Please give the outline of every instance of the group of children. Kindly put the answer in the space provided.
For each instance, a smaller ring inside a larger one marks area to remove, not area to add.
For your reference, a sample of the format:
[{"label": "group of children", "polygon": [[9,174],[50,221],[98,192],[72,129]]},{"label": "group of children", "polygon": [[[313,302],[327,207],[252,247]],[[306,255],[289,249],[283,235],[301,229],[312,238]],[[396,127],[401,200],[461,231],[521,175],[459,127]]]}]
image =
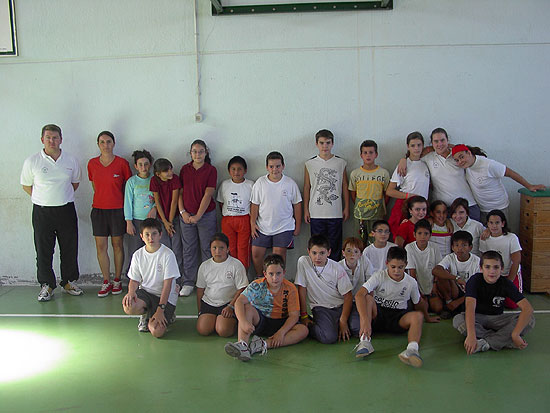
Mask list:
[{"label": "group of children", "polygon": [[[133,258],[129,273],[132,287],[123,302],[125,311],[130,314],[144,313],[139,325],[141,331],[150,330],[155,336],[173,320],[173,295],[190,295],[196,283],[199,317],[196,330],[205,336],[214,332],[226,338],[238,331],[238,342],[226,344],[225,352],[242,360],[249,360],[254,353],[265,353],[267,349],[297,343],[309,335],[325,344],[356,337],[361,338],[356,350],[357,358],[374,352],[370,339],[373,331],[408,332],[408,347],[398,356],[403,362],[417,367],[422,364],[418,349],[423,321],[438,322],[440,317],[458,319],[464,310],[467,353],[499,347],[471,329],[471,311],[486,311],[484,306],[477,307],[468,280],[481,270],[486,283],[494,285],[494,280],[484,273],[484,261],[494,274],[496,268],[520,290],[514,295],[507,284],[496,292],[506,294],[491,311],[498,314],[504,304],[511,308],[519,306],[524,315],[533,310],[521,295],[521,274],[519,270],[519,243],[516,236],[508,232],[504,213],[499,210],[483,211],[489,228],[468,217],[471,205],[467,199],[455,198],[448,212],[446,203],[438,199],[428,205],[430,171],[421,159],[425,148],[422,134],[415,132],[407,137],[408,152],[403,176],[397,167],[390,181],[389,173],[375,163],[378,153],[377,143],[368,139],[359,146],[363,165],[351,172],[348,182],[345,161],[331,153],[335,138],[329,130],[322,130],[315,134],[319,155],[306,162],[304,182],[304,220],[312,226],[307,255],[298,259],[295,285],[284,279],[286,252],[301,229],[302,200],[299,188],[291,178],[283,174],[285,158],[278,152],[270,152],[266,158],[267,173],[254,183],[245,178],[247,166],[243,157],[233,157],[228,164],[230,178],[221,184],[216,198],[222,210],[222,233],[216,233],[215,194],[217,174],[210,162],[207,145],[198,139],[191,146],[191,162],[183,167],[178,178],[172,171],[172,164],[166,159],[155,160],[149,186],[158,216],[156,231],[149,228],[153,221],[129,213],[126,217],[129,235],[134,235],[137,224],[158,236],[158,244],[147,242],[148,233],[139,234],[145,245],[140,251],[141,256],[156,253],[161,242],[173,249],[177,271],[164,276],[164,284],[154,286],[159,297],[158,308],[137,295],[133,281],[139,279],[139,264]],[[353,215],[358,221],[362,239],[348,238],[342,243],[342,224],[350,215],[349,196],[354,202]],[[140,180],[149,178],[146,157],[146,151],[135,151],[134,158]],[[470,146],[456,145],[451,152],[459,166],[473,167],[461,161],[464,150],[472,157]],[[397,199],[388,222],[383,220],[388,195]],[[126,199],[139,205],[136,185],[127,185]],[[522,314],[514,331],[519,334],[533,322]],[[249,284],[246,275],[250,259],[259,278]],[[497,251],[501,261],[496,265],[491,251]],[[477,347],[472,349],[472,337],[476,337]],[[274,252],[264,259],[268,248]],[[395,244],[388,242],[393,232]],[[169,313],[161,316],[159,308]],[[203,262],[199,267],[199,253]]]}]

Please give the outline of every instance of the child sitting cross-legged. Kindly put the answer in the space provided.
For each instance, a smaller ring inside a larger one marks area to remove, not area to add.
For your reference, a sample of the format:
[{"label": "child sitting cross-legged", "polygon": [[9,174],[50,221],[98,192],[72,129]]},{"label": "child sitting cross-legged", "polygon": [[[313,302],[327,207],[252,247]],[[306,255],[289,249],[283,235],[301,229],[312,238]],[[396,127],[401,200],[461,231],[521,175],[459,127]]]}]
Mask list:
[{"label": "child sitting cross-legged", "polygon": [[395,333],[401,333],[408,332],[408,344],[406,349],[398,355],[403,363],[416,367],[421,367],[423,363],[419,353],[419,343],[422,331],[423,315],[421,311],[410,311],[406,303],[411,299],[417,310],[421,310],[419,305],[421,298],[418,287],[417,282],[405,272],[407,261],[407,254],[404,248],[398,247],[391,247],[388,252],[385,270],[374,273],[355,296],[357,308],[360,316],[360,341],[356,348],[356,357],[360,358],[370,355],[374,350],[371,341],[372,333],[383,331]]},{"label": "child sitting cross-legged", "polygon": [[[299,304],[296,286],[284,278],[285,272],[285,262],[280,255],[275,254],[264,257],[264,277],[251,282],[235,302],[235,311],[238,321],[238,341],[234,343],[230,342],[225,345],[225,350],[227,354],[242,361],[249,361],[252,355],[258,353],[265,354],[268,348],[274,348],[296,344],[307,337],[308,331],[306,327],[298,323],[299,317]],[[268,336],[267,340],[262,339],[258,335]]]},{"label": "child sitting cross-legged", "polygon": [[140,235],[145,245],[133,254],[131,263],[127,274],[130,279],[128,290],[122,301],[124,312],[131,315],[141,315],[137,330],[144,332],[150,331],[153,336],[159,338],[165,334],[167,325],[175,321],[175,312],[178,296],[176,289],[176,280],[180,275],[175,255],[171,250],[160,242],[162,230],[162,225],[157,219],[147,218],[141,223]]},{"label": "child sitting cross-legged", "polygon": [[428,311],[430,310],[436,313],[441,312],[442,308],[441,301],[437,295],[437,287],[434,283],[433,268],[442,260],[439,245],[431,241],[432,229],[430,222],[426,219],[422,219],[415,224],[414,231],[416,240],[406,245],[405,249],[407,253],[408,261],[406,268],[410,276],[416,279],[422,297],[421,306],[426,322],[440,322],[440,317],[430,317]]},{"label": "child sitting cross-legged", "polygon": [[[505,348],[523,349],[528,346],[523,337],[535,324],[532,306],[511,281],[501,275],[504,263],[501,255],[495,251],[487,251],[482,254],[481,261],[481,272],[471,276],[466,285],[466,312],[454,316],[453,325],[462,335],[466,336],[464,343],[467,354],[471,354],[491,349],[498,350]],[[503,313],[505,298],[510,298],[520,309],[520,313]]]},{"label": "child sitting cross-legged", "polygon": [[453,252],[444,257],[432,271],[433,275],[437,278],[437,284],[439,296],[444,300],[441,316],[444,319],[452,318],[453,312],[463,311],[464,295],[464,291],[466,283],[470,277],[479,271],[479,257],[471,253],[473,245],[473,237],[469,232],[463,231],[456,231],[451,238],[451,247]]},{"label": "child sitting cross-legged", "polygon": [[[348,323],[353,302],[352,285],[347,274],[342,266],[329,258],[330,248],[328,239],[323,235],[314,235],[308,240],[308,255],[303,256],[298,259],[295,283],[298,287],[300,302],[301,321],[310,328],[310,334],[322,344],[331,344],[339,340],[347,340],[351,337]],[[306,298],[308,300],[313,313],[313,322],[308,318]]]},{"label": "child sitting cross-legged", "polygon": [[237,299],[248,284],[245,267],[238,259],[229,255],[229,239],[224,233],[216,233],[211,240],[210,246],[212,257],[201,264],[199,268],[196,285],[197,289],[197,303],[199,314],[196,327],[200,335],[209,335],[214,331],[222,337],[228,337],[234,334],[237,323],[234,306]]}]

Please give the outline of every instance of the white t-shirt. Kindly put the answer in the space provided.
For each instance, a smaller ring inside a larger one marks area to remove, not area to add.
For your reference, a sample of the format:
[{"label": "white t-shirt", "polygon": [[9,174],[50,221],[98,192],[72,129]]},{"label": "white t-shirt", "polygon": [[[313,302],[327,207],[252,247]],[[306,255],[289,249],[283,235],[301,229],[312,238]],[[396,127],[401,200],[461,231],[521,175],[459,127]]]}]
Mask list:
[{"label": "white t-shirt", "polygon": [[439,247],[442,257],[450,253],[451,253],[451,239],[452,233],[449,232],[446,225],[440,226],[435,223],[432,226],[432,235],[430,241],[434,243]]},{"label": "white t-shirt", "polygon": [[385,247],[381,248],[378,248],[371,244],[363,250],[363,255],[368,258],[373,267],[373,272],[380,271],[386,268],[386,263],[388,250],[392,247],[397,246],[397,245],[391,242],[387,242]]},{"label": "white t-shirt", "polygon": [[466,169],[466,178],[479,207],[482,212],[488,212],[494,209],[502,210],[509,206],[509,199],[505,188],[502,182],[502,178],[505,174],[506,166],[496,161],[480,156],[476,156],[476,160],[472,166]]},{"label": "white t-shirt", "polygon": [[217,198],[218,202],[223,203],[222,214],[224,216],[243,216],[249,214],[250,210],[250,200],[252,189],[254,183],[252,180],[246,179],[240,183],[235,183],[230,178],[222,182],[218,189]]},{"label": "white t-shirt", "polygon": [[438,245],[428,240],[428,246],[423,250],[419,250],[416,241],[406,245],[405,249],[407,252],[408,263],[407,264],[406,269],[416,269],[416,277],[421,293],[425,295],[430,295],[433,288],[433,280],[432,269],[441,261],[442,256]]},{"label": "white t-shirt", "polygon": [[133,254],[130,266],[127,275],[130,279],[140,283],[140,287],[149,293],[161,297],[164,280],[172,279],[172,284],[168,300],[169,303],[176,306],[178,298],[176,290],[176,279],[180,277],[179,270],[175,256],[171,249],[162,244],[156,252],[152,253],[148,252],[145,246],[140,248]]},{"label": "white t-shirt", "polygon": [[293,205],[298,204],[302,199],[299,189],[295,181],[285,175],[277,182],[273,182],[269,180],[267,175],[259,178],[252,187],[251,202],[259,206],[259,212],[257,220],[257,224],[261,233],[268,236],[277,234],[295,229],[295,221],[293,215]]},{"label": "white t-shirt", "polygon": [[464,262],[459,261],[455,253],[452,253],[445,256],[438,265],[442,267],[446,270],[451,274],[459,277],[466,281],[473,275],[480,272],[480,258],[475,255],[470,253],[470,256],[468,260]]},{"label": "white t-shirt", "polygon": [[508,233],[508,234],[495,237],[490,236],[487,240],[480,240],[479,248],[482,253],[491,250],[499,252],[504,260],[504,267],[501,274],[503,276],[508,276],[512,262],[511,261],[511,254],[522,250],[517,236],[512,233]]},{"label": "white t-shirt", "polygon": [[303,256],[298,259],[295,284],[306,288],[309,302],[311,308],[318,306],[329,308],[333,308],[341,306],[344,302],[344,295],[352,290],[352,285],[345,271],[341,265],[329,258],[325,267],[314,267],[309,256]]},{"label": "white t-shirt", "polygon": [[473,247],[471,253],[481,257],[481,254],[479,248],[480,237],[485,228],[480,222],[472,219],[468,217],[466,222],[463,228],[460,228],[455,221],[451,219],[452,225],[453,223],[453,228],[454,232],[460,231],[460,230],[469,232],[473,236],[473,241],[472,245]]},{"label": "white t-shirt", "polygon": [[421,161],[413,161],[407,158],[407,172],[404,177],[398,174],[397,167],[394,171],[390,181],[396,183],[401,192],[410,193],[422,196],[427,199],[428,199],[430,181],[430,174],[425,162]]},{"label": "white t-shirt", "polygon": [[197,276],[196,287],[205,289],[202,299],[205,303],[215,307],[219,307],[230,302],[239,289],[244,288],[248,285],[248,281],[245,268],[239,260],[229,255],[227,259],[221,263],[217,263],[211,258],[205,261],[200,265]]},{"label": "white t-shirt", "polygon": [[56,161],[42,150],[40,152],[27,158],[24,162],[20,178],[20,184],[26,186],[32,186],[32,192],[31,199],[32,203],[41,206],[61,206],[74,201],[74,192],[73,183],[79,183],[81,179],[81,170],[78,161],[72,156],[63,150]]},{"label": "white t-shirt", "polygon": [[425,155],[421,160],[426,163],[429,170],[432,185],[431,200],[443,200],[447,205],[451,205],[455,199],[461,197],[467,199],[469,206],[477,204],[466,180],[465,171],[457,165],[451,154],[446,158],[439,155],[434,151]]},{"label": "white t-shirt", "polygon": [[374,291],[374,298],[376,302],[383,307],[393,309],[407,309],[407,302],[410,298],[414,304],[418,304],[421,298],[416,280],[406,273],[404,274],[404,278],[398,282],[390,278],[386,269],[374,273],[371,277],[363,286],[369,293]]},{"label": "white t-shirt", "polygon": [[352,293],[354,297],[361,287],[370,277],[374,273],[373,267],[369,260],[366,256],[362,255],[358,261],[355,270],[353,271],[348,267],[345,258],[338,262],[344,269],[351,283],[353,288]]},{"label": "white t-shirt", "polygon": [[338,156],[334,156],[327,161],[318,156],[316,156],[306,161],[305,166],[309,175],[311,188],[310,193],[309,210],[311,218],[342,218],[342,209],[343,207],[342,200],[343,175],[347,162]]}]

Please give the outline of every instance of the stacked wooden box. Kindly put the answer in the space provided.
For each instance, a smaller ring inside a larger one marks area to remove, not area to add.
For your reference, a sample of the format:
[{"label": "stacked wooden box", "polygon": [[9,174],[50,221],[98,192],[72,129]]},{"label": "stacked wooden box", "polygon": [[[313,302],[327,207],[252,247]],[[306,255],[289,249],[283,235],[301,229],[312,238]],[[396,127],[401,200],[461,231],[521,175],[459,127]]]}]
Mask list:
[{"label": "stacked wooden box", "polygon": [[534,193],[524,189],[520,189],[521,198],[520,205],[520,228],[519,237],[522,249],[521,269],[526,292],[550,292],[550,191],[538,192]]}]

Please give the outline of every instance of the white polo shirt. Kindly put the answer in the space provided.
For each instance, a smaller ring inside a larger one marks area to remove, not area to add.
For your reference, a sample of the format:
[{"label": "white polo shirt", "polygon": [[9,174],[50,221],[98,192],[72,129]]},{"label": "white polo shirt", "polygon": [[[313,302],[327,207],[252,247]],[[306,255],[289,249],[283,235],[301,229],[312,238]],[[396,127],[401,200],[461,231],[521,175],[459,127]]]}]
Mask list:
[{"label": "white polo shirt", "polygon": [[450,206],[455,199],[461,197],[467,199],[469,206],[475,205],[476,201],[467,182],[464,170],[457,165],[453,157],[450,155],[446,158],[439,155],[434,150],[420,159],[427,164],[430,174],[431,181],[433,188],[431,194],[431,200],[441,200]]},{"label": "white polo shirt", "polygon": [[506,166],[496,161],[480,156],[476,156],[476,160],[472,166],[466,169],[466,179],[482,212],[488,212],[494,209],[502,210],[509,206],[509,199],[501,178],[505,176]]},{"label": "white polo shirt", "polygon": [[61,206],[74,201],[74,192],[73,183],[79,183],[81,178],[81,170],[78,161],[72,156],[63,150],[56,161],[42,150],[26,159],[23,166],[20,178],[21,185],[28,186],[32,186],[32,190],[31,201],[35,204],[41,206]]}]

